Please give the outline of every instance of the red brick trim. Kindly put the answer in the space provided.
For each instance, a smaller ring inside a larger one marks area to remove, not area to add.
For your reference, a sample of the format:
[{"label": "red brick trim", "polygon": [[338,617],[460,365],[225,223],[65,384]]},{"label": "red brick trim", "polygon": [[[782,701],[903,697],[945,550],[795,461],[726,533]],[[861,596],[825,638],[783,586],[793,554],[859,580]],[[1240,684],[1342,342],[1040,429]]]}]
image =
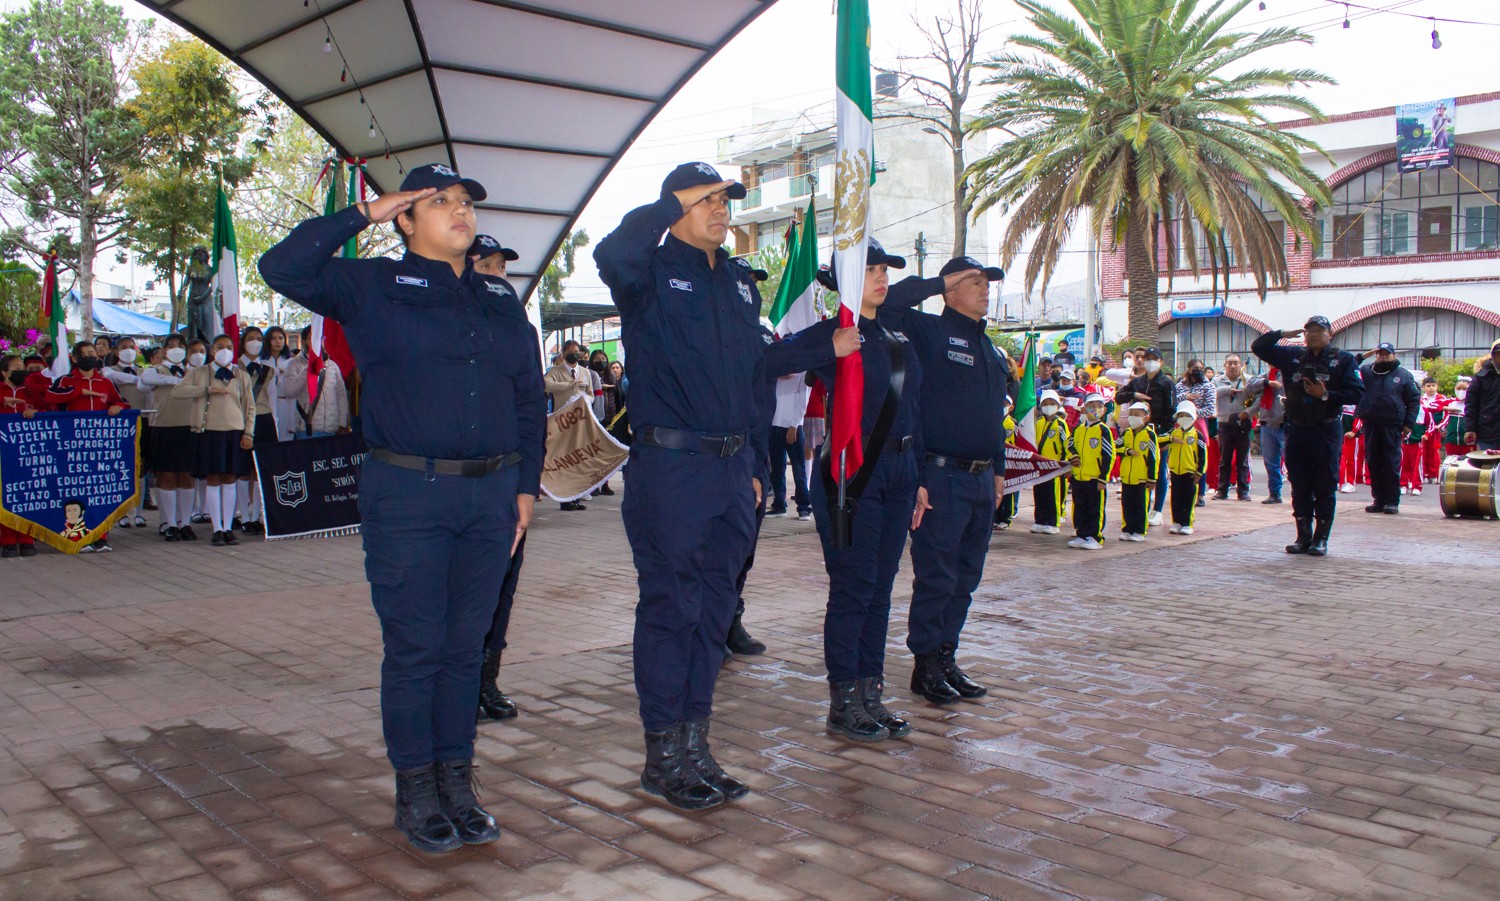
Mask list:
[{"label": "red brick trim", "polygon": [[[1266,323],[1233,308],[1226,307],[1224,317],[1243,324],[1260,334],[1271,331],[1271,327]],[[1162,327],[1172,320],[1169,312],[1159,315],[1158,327]]]},{"label": "red brick trim", "polygon": [[1474,251],[1407,255],[1373,256],[1334,260],[1314,260],[1311,265],[1315,269],[1353,268],[1411,263],[1423,263],[1456,262],[1470,260],[1500,259],[1500,250]]},{"label": "red brick trim", "polygon": [[[1383,116],[1395,116],[1396,106],[1331,115],[1320,120],[1309,118],[1305,118],[1274,123],[1275,127],[1282,130],[1315,125],[1358,120]],[[1490,92],[1463,96],[1455,98],[1455,106],[1479,103],[1500,99],[1500,92]]]},{"label": "red brick trim", "polygon": [[1423,295],[1413,295],[1388,299],[1364,307],[1334,321],[1332,330],[1336,333],[1350,326],[1373,316],[1396,310],[1414,308],[1432,308],[1463,313],[1483,322],[1500,327],[1500,314],[1468,303],[1443,297]]},{"label": "red brick trim", "polygon": [[[1333,172],[1324,180],[1330,190],[1334,189],[1358,175],[1396,160],[1396,151],[1393,146],[1368,155]],[[1471,158],[1500,165],[1500,152],[1486,148],[1461,143],[1456,145],[1457,156]],[[1500,99],[1500,93],[1495,96]]]}]

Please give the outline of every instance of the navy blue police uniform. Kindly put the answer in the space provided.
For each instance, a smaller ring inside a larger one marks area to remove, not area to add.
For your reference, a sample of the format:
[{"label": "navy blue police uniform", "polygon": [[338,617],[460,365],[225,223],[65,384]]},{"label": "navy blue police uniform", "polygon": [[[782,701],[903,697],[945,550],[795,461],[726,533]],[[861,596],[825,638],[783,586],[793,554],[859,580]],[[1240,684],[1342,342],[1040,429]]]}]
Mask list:
[{"label": "navy blue police uniform", "polygon": [[[859,497],[854,500],[849,546],[836,546],[830,512],[830,490],[821,460],[811,486],[815,521],[830,582],[824,629],[824,653],[831,693],[830,729],[857,740],[876,740],[907,733],[911,727],[880,707],[892,587],[904,549],[916,495],[921,442],[917,412],[923,376],[920,360],[909,338],[899,329],[888,330],[875,318],[858,317],[863,377],[861,434],[870,475]],[[868,446],[891,383],[893,353],[899,354],[904,373],[904,385],[883,447]],[[905,259],[885,253],[876,241],[870,241],[866,264],[905,268]],[[805,339],[825,340],[837,327],[837,320],[829,318],[803,331]],[[836,369],[831,364],[814,371],[834,404]],[[819,276],[831,288],[832,273],[824,269]]]},{"label": "navy blue police uniform", "polygon": [[[723,803],[727,794],[692,775],[703,768],[735,796],[744,793],[744,785],[719,779],[716,766],[683,767],[684,746],[693,740],[688,729],[706,729],[727,634],[737,603],[736,580],[754,540],[754,480],[764,448],[749,447],[758,422],[755,394],[756,372],[764,351],[753,279],[720,248],[711,255],[666,232],[685,212],[674,191],[723,181],[710,165],[699,163],[680,166],[666,177],[659,200],[633,210],[595,249],[594,259],[620,313],[623,343],[631,357],[630,415],[634,437],[626,470],[622,516],[637,573],[639,594],[633,644],[635,682],[648,751],[642,786],[681,807],[700,808]],[[743,196],[743,186],[732,184],[729,196]]]},{"label": "navy blue police uniform", "polygon": [[964,676],[956,661],[956,651],[975,589],[981,579],[996,507],[995,478],[1005,476],[1004,410],[1010,382],[1008,366],[985,332],[985,324],[948,307],[936,316],[914,308],[916,304],[945,290],[945,275],[976,270],[992,282],[1004,279],[999,267],[986,267],[967,256],[947,262],[936,279],[907,278],[893,286],[878,318],[910,337],[921,361],[920,428],[925,454],[919,461],[919,480],[931,506],[910,539],[913,577],[907,645],[917,660],[910,688],[936,704],[985,696],[987,689]]},{"label": "navy blue police uniform", "polygon": [[[1341,408],[1358,404],[1364,392],[1355,356],[1330,345],[1317,354],[1303,346],[1281,345],[1282,331],[1274,330],[1257,337],[1250,349],[1263,361],[1278,368],[1285,377],[1287,434],[1284,458],[1292,488],[1292,512],[1298,528],[1298,541],[1287,547],[1288,553],[1306,553],[1317,543],[1325,551],[1335,513],[1342,442]],[[1321,382],[1326,390],[1324,397],[1313,397],[1303,387],[1303,372]],[[1314,317],[1307,322],[1331,330],[1331,326],[1325,317]]]},{"label": "navy blue police uniform", "polygon": [[[545,398],[536,336],[510,283],[478,274],[469,266],[458,276],[450,265],[409,251],[400,259],[340,259],[332,253],[370,224],[357,205],[301,224],[260,259],[259,270],[269,287],[342,325],[363,377],[363,435],[371,450],[360,474],[359,500],[366,571],[384,642],[381,684],[382,721],[389,759],[398,773],[398,814],[403,793],[399,773],[423,768],[472,759],[482,643],[506,570],[517,521],[517,494],[538,492],[545,432]],[[442,165],[413,169],[401,188],[408,190],[464,184],[476,200],[484,198],[483,188]]]},{"label": "navy blue police uniform", "polygon": [[[1421,410],[1421,390],[1411,372],[1393,361],[1384,372],[1377,368],[1380,364],[1372,361],[1363,365],[1359,370],[1364,393],[1354,413],[1363,425],[1364,442],[1373,503],[1367,508],[1368,512],[1395,512],[1399,511],[1403,431],[1415,430]],[[1395,346],[1387,342],[1379,345],[1377,349],[1395,354]]]}]

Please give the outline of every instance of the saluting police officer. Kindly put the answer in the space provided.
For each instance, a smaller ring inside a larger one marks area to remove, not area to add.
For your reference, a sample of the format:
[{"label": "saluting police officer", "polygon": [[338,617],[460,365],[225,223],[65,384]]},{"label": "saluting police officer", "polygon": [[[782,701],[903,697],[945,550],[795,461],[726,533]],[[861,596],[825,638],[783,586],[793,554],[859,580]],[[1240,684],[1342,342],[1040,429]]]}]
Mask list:
[{"label": "saluting police officer", "polygon": [[[919,484],[912,523],[913,584],[907,643],[916,660],[910,689],[935,704],[985,697],[988,689],[967,677],[956,662],[956,651],[975,589],[981,580],[994,514],[1004,495],[1005,457],[1004,407],[1008,398],[1009,368],[985,331],[990,283],[1003,281],[1004,271],[964,255],[945,263],[936,279],[908,278],[893,286],[878,318],[912,338],[923,366],[919,419],[925,454],[919,461]],[[936,316],[913,308],[923,300],[941,292],[946,307]]]},{"label": "saluting police officer", "polygon": [[[1331,346],[1331,324],[1325,316],[1312,316],[1301,329],[1285,332],[1274,330],[1257,337],[1250,350],[1283,374],[1286,396],[1287,433],[1284,458],[1292,488],[1292,510],[1297,529],[1297,541],[1285,547],[1286,553],[1325,556],[1336,508],[1342,437],[1341,408],[1357,405],[1364,392],[1355,355]],[[1280,345],[1278,341],[1303,335],[1306,346]]]},{"label": "saluting police officer", "polygon": [[659,199],[628,213],[618,228],[600,242],[593,257],[621,315],[622,339],[631,357],[631,421],[634,428],[622,515],[638,575],[639,596],[634,637],[634,668],[647,754],[641,787],[685,809],[703,809],[746,794],[746,784],[723,773],[707,748],[714,686],[737,601],[736,580],[754,540],[754,511],[762,491],[756,464],[765,449],[748,447],[757,424],[755,382],[764,347],[753,280],[722,248],[728,229],[728,200],[746,196],[743,185],[723,178],[707,163],[684,163],[663,181]]},{"label": "saluting police officer", "polygon": [[[366,569],[385,644],[381,684],[382,718],[389,759],[396,771],[396,826],[418,850],[437,852],[496,840],[499,829],[474,798],[472,762],[482,644],[512,552],[530,519],[543,459],[545,404],[536,338],[511,284],[475,272],[466,254],[475,235],[474,203],[486,196],[483,187],[441,163],[414,168],[398,191],[304,223],[260,259],[260,272],[271,288],[342,324],[363,376],[363,434],[371,450],[361,470],[359,498]],[[367,226],[391,221],[407,249],[402,259],[345,260],[331,253]]]},{"label": "saluting police officer", "polygon": [[[900,330],[887,330],[876,317],[889,292],[888,268],[905,268],[906,259],[888,253],[873,239],[868,242],[864,283],[848,290],[861,290],[859,329],[863,375],[862,422],[863,466],[848,484],[852,522],[842,522],[845,515],[837,506],[832,460],[827,443],[811,488],[815,519],[830,583],[824,630],[824,653],[831,690],[827,729],[857,741],[870,742],[910,734],[910,724],[883,705],[883,676],[892,587],[913,516],[921,442],[916,413],[922,386],[922,367],[910,341]],[[806,338],[821,338],[835,329],[838,321],[829,318],[803,331]],[[826,365],[815,373],[835,398],[836,368]],[[826,288],[839,290],[832,268],[823,266],[817,277]],[[847,527],[848,543],[841,543]]]}]

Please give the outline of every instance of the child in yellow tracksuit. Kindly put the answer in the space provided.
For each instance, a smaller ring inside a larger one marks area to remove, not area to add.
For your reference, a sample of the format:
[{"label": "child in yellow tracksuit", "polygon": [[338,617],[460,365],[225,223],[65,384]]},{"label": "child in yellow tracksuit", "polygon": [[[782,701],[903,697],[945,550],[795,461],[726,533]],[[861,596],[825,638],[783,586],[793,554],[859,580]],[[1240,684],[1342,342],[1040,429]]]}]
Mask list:
[{"label": "child in yellow tracksuit", "polygon": [[1120,465],[1122,519],[1122,541],[1145,541],[1148,526],[1148,511],[1156,481],[1160,448],[1157,434],[1149,419],[1149,404],[1137,401],[1129,405],[1125,422],[1126,426],[1117,443]]},{"label": "child in yellow tracksuit", "polygon": [[[1019,491],[1012,491],[999,499],[994,516],[994,525],[996,529],[1007,530],[1018,512],[1019,508]],[[1014,401],[1006,399],[1006,414],[1003,421],[1003,425],[1006,431],[1006,447],[1015,447],[1016,423],[1011,413],[1014,408]]]},{"label": "child in yellow tracksuit", "polygon": [[1072,482],[1076,537],[1068,542],[1069,547],[1094,550],[1103,548],[1108,479],[1115,457],[1114,435],[1104,419],[1105,404],[1101,395],[1091,394],[1084,399],[1082,418],[1072,434],[1069,447],[1070,459],[1073,465]]},{"label": "child in yellow tracksuit", "polygon": [[1206,469],[1207,459],[1207,446],[1195,426],[1197,411],[1194,402],[1185,400],[1178,404],[1175,414],[1175,426],[1171,431],[1165,444],[1170,482],[1170,496],[1173,524],[1168,533],[1192,535],[1195,510],[1201,479]]},{"label": "child in yellow tracksuit", "polygon": [[[1041,416],[1036,425],[1037,452],[1041,457],[1051,460],[1062,461],[1069,458],[1070,433],[1060,396],[1055,390],[1047,389],[1041,393],[1038,408]],[[1068,483],[1067,477],[1057,477],[1033,487],[1034,515],[1035,523],[1029,531],[1039,534],[1058,534],[1060,522],[1065,518]]]}]

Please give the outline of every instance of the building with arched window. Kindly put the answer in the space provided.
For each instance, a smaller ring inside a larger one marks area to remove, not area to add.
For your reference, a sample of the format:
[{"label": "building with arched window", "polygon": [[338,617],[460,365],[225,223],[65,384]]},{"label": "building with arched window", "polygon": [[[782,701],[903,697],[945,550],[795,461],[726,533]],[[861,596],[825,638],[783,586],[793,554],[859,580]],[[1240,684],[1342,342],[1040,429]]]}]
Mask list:
[{"label": "building with arched window", "polygon": [[[1201,259],[1202,276],[1195,278],[1183,246],[1180,220],[1164,227],[1159,254],[1161,343],[1168,361],[1197,356],[1217,368],[1229,352],[1245,353],[1252,338],[1270,328],[1296,329],[1311,315],[1326,315],[1334,324],[1338,346],[1364,351],[1385,340],[1395,344],[1404,363],[1416,367],[1423,356],[1481,357],[1500,336],[1500,92],[1457,97],[1454,110],[1456,166],[1401,173],[1396,160],[1396,109],[1387,108],[1284,123],[1280,126],[1318,143],[1334,160],[1307,153],[1303,161],[1330,185],[1331,205],[1314,211],[1316,240],[1297,242],[1273,212],[1267,216],[1282,233],[1290,278],[1287,290],[1271,290],[1262,301],[1248,272],[1233,271],[1215,280]],[[1116,339],[1128,330],[1124,248],[1101,253],[1102,335]]]}]

